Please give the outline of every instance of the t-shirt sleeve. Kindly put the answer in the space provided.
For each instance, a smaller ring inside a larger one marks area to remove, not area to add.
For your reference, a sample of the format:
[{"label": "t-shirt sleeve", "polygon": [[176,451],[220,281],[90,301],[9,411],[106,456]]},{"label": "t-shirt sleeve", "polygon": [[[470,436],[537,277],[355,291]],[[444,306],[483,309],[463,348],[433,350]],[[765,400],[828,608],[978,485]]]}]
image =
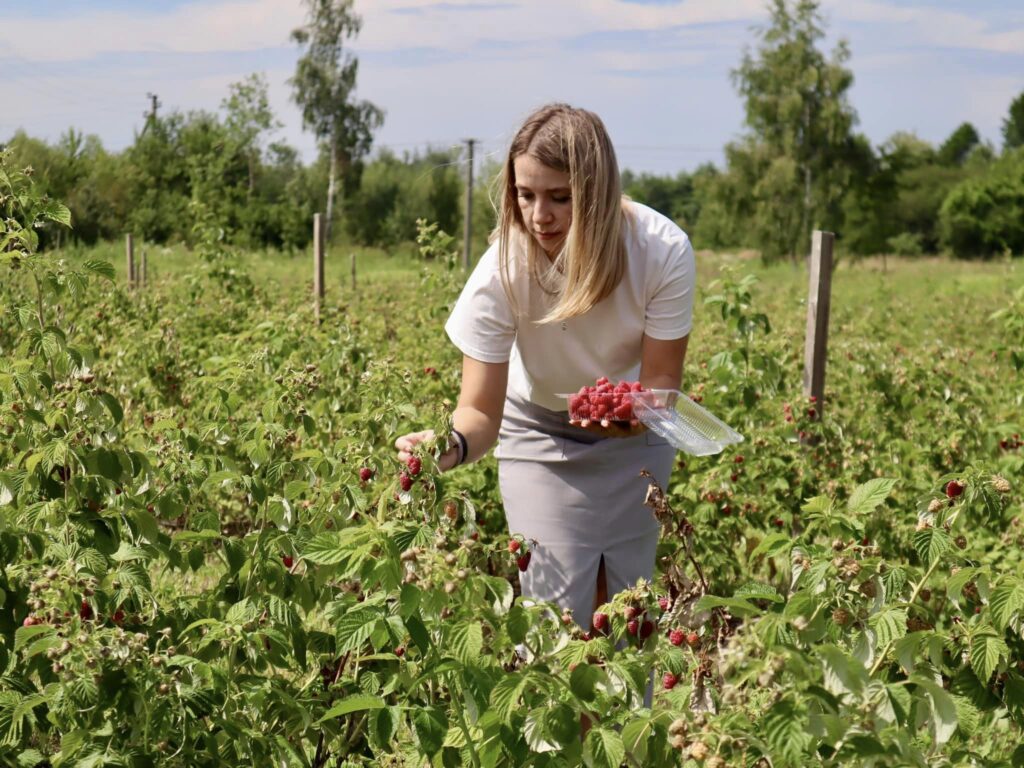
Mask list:
[{"label": "t-shirt sleeve", "polygon": [[463,354],[486,363],[500,363],[509,361],[516,334],[514,316],[502,284],[498,264],[496,243],[486,252],[472,272],[459,297],[445,326],[445,330],[450,339]]},{"label": "t-shirt sleeve", "polygon": [[647,303],[645,321],[645,334],[653,339],[670,340],[686,337],[691,331],[696,275],[695,254],[688,237],[680,232],[680,238],[673,238],[666,248],[666,256],[661,274]]}]

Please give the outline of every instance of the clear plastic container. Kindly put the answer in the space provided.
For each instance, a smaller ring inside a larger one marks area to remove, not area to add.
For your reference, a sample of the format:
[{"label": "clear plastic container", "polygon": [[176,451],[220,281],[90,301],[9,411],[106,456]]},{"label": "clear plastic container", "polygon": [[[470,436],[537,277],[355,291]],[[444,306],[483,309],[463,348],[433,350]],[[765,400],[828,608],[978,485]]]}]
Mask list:
[{"label": "clear plastic container", "polygon": [[[638,392],[623,393],[623,399],[627,399],[633,405],[633,416],[652,431],[664,438],[677,449],[690,455],[703,456],[720,453],[726,446],[742,442],[745,438],[679,390],[671,389],[655,389]],[[562,395],[568,402],[573,395]]]}]

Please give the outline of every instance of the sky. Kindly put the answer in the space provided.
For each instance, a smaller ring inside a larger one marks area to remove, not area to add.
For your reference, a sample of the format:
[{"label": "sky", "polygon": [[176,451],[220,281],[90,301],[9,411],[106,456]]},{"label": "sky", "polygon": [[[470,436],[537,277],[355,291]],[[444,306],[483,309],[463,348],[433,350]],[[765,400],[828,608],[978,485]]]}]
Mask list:
[{"label": "sky", "polygon": [[[477,158],[501,159],[516,128],[531,110],[549,101],[564,101],[600,114],[617,149],[620,168],[671,175],[709,162],[722,166],[724,146],[744,133],[742,103],[729,77],[769,16],[764,0],[354,0],[363,28],[347,45],[359,61],[357,96],[383,107],[386,117],[374,144],[399,153],[460,145],[465,138],[477,138]],[[300,52],[288,34],[306,21],[305,5],[295,0],[0,0],[0,142],[19,129],[54,143],[69,127],[97,136],[110,151],[126,148],[144,124],[150,92],[158,95],[161,111],[218,110],[230,84],[258,71],[267,77],[272,108],[283,125],[274,138],[296,146],[307,162],[316,155],[315,140],[303,127],[288,84]],[[854,82],[849,98],[859,118],[856,128],[877,145],[897,131],[910,131],[937,145],[965,120],[998,149],[1009,102],[1024,90],[1024,0],[822,0],[827,52],[844,38],[850,47]]]}]

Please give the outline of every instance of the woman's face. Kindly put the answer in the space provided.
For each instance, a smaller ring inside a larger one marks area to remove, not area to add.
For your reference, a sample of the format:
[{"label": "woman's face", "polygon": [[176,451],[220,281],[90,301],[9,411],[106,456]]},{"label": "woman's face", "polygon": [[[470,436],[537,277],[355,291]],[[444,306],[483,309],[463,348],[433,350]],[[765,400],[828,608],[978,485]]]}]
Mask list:
[{"label": "woman's face", "polygon": [[528,154],[523,154],[513,160],[517,201],[526,227],[545,252],[551,255],[557,254],[567,236],[572,218],[572,208],[571,191],[568,173],[552,169]]}]

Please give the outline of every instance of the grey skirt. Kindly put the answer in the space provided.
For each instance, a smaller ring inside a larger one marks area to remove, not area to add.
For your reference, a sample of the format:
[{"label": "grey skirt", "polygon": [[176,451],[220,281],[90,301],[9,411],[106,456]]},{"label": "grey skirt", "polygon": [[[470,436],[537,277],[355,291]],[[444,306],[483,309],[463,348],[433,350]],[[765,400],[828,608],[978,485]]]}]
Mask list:
[{"label": "grey skirt", "polygon": [[603,557],[609,598],[642,578],[652,579],[659,528],[651,509],[644,504],[649,481],[639,475],[642,469],[648,469],[663,488],[668,484],[676,449],[651,431],[631,438],[603,438],[568,423],[568,413],[553,411],[510,396],[506,401],[496,454],[499,466],[499,481],[509,532],[534,541],[530,565],[520,576],[522,595],[571,609],[575,621],[587,630],[594,607],[598,569]]}]

